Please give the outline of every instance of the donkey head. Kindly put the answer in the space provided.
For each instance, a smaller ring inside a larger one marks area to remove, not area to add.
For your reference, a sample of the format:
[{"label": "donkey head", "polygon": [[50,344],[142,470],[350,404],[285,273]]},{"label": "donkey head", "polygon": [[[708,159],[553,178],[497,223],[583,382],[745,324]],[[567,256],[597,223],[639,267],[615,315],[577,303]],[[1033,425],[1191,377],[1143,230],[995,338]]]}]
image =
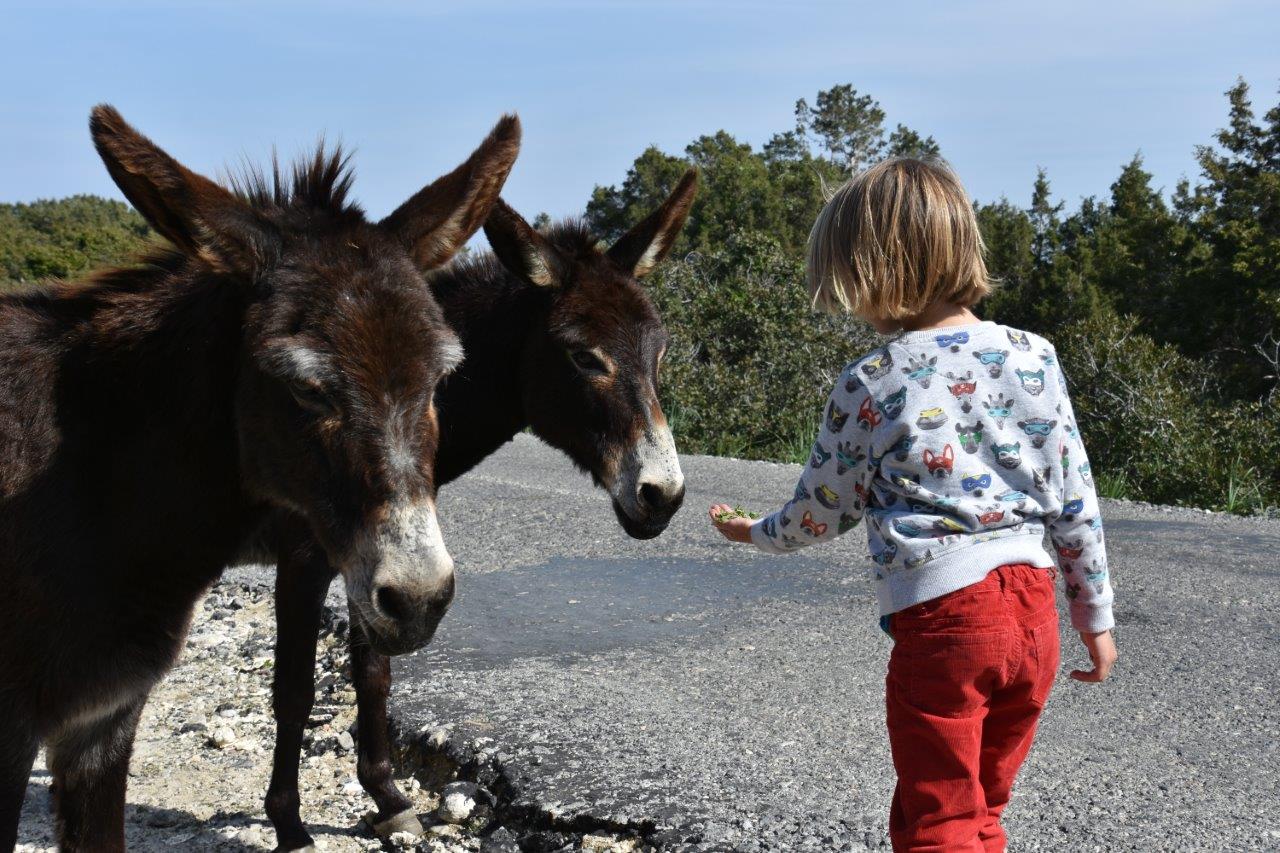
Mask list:
[{"label": "donkey head", "polygon": [[610,493],[618,520],[629,535],[642,540],[660,535],[684,499],[684,482],[674,442],[658,399],[658,370],[670,337],[639,281],[669,253],[688,215],[696,191],[697,173],[690,169],[664,203],[606,250],[580,224],[566,224],[541,234],[500,200],[485,224],[485,232],[499,260],[512,273],[541,291],[546,333],[531,336],[524,360],[524,408],[534,433],[566,453]]},{"label": "donkey head", "polygon": [[301,514],[345,580],[348,596],[376,649],[394,654],[429,642],[454,593],[453,567],[435,516],[433,471],[438,434],[433,398],[436,385],[462,358],[461,348],[419,271],[445,262],[485,220],[519,151],[519,123],[514,117],[504,118],[466,163],[416,194],[384,220],[372,224],[346,197],[351,178],[341,154],[318,152],[313,161],[295,167],[289,186],[275,170],[272,182],[252,173],[231,191],[185,168],[124,122],[116,111],[104,105],[94,110],[91,125],[96,145],[117,184],[142,215],[185,256],[192,275],[213,282],[241,324],[234,411],[243,487],[256,499]]}]

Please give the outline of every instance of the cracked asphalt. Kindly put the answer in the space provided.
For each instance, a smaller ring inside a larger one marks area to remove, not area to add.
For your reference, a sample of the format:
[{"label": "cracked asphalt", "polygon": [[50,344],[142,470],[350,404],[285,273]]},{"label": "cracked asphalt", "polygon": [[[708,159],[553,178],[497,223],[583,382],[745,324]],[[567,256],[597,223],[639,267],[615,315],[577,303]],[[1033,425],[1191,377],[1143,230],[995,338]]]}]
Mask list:
[{"label": "cracked asphalt", "polygon": [[[446,541],[459,564],[458,596],[432,647],[396,660],[392,713],[403,731],[449,726],[454,741],[475,745],[497,771],[511,804],[558,826],[630,828],[672,849],[854,850],[887,846],[886,817],[893,779],[883,721],[883,683],[891,641],[878,630],[861,531],[793,557],[774,557],[722,541],[704,520],[708,502],[724,499],[767,510],[789,496],[800,467],[704,457],[684,457],[689,498],[667,533],[652,542],[631,541],[617,526],[607,499],[562,457],[526,435],[440,494]],[[1280,838],[1280,522],[1104,501],[1116,592],[1120,662],[1111,681],[1101,686],[1076,684],[1064,672],[1087,659],[1064,620],[1064,667],[1006,817],[1014,850],[1277,850]]]}]

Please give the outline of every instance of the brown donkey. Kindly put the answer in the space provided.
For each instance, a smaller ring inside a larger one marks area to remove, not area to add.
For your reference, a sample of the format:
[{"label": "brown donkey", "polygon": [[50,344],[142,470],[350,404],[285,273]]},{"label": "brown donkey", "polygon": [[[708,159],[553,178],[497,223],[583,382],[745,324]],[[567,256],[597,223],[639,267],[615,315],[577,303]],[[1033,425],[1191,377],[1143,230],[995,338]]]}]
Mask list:
[{"label": "brown donkey", "polygon": [[342,574],[368,641],[385,652],[400,652],[428,642],[453,593],[453,568],[435,520],[434,458],[439,438],[432,394],[463,352],[419,271],[445,262],[486,218],[519,150],[519,121],[507,116],[465,164],[418,193],[383,221],[371,224],[346,197],[351,179],[342,156],[322,152],[294,170],[291,185],[250,175],[234,193],[185,168],[132,128],[109,106],[92,113],[91,131],[99,153],[123,193],[173,248],[78,285],[58,285],[0,298],[0,649],[0,850],[13,847],[30,767],[41,742],[47,747],[59,844],[66,850],[121,851],[127,767],[140,709],[179,651],[197,599],[265,519],[287,509]]},{"label": "brown donkey", "polygon": [[[619,522],[636,539],[660,535],[683,500],[684,486],[675,446],[658,401],[658,370],[669,337],[650,299],[637,282],[668,254],[686,219],[696,191],[696,172],[690,169],[662,206],[605,251],[581,224],[567,223],[540,234],[500,201],[484,226],[495,253],[461,262],[430,276],[432,289],[466,349],[468,358],[435,394],[441,432],[434,475],[437,485],[456,479],[526,427],[562,451],[610,493]],[[333,575],[322,550],[282,530],[278,557],[275,710],[278,726],[272,778],[266,804],[281,850],[307,850],[312,842],[300,819],[297,784],[301,742],[313,702],[315,647],[325,592]],[[411,806],[393,782],[386,711],[390,680],[390,660],[359,642],[352,642],[352,667],[359,703],[359,780],[379,807],[375,828],[383,836],[399,830],[422,831]],[[352,635],[359,637],[359,611],[353,607]]]}]

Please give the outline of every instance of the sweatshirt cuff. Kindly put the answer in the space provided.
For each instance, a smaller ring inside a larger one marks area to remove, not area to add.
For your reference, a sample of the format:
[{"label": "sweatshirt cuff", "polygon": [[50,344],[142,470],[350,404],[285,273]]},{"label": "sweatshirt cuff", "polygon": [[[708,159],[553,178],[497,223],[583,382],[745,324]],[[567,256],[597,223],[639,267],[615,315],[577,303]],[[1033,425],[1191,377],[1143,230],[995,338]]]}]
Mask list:
[{"label": "sweatshirt cuff", "polygon": [[752,544],[761,551],[772,554],[783,554],[788,552],[774,544],[764,533],[763,528],[764,519],[754,522],[750,529],[750,535]]},{"label": "sweatshirt cuff", "polygon": [[1115,625],[1112,608],[1112,604],[1110,602],[1096,605],[1084,604],[1072,604],[1070,611],[1072,626],[1079,632],[1095,633],[1113,629]]}]

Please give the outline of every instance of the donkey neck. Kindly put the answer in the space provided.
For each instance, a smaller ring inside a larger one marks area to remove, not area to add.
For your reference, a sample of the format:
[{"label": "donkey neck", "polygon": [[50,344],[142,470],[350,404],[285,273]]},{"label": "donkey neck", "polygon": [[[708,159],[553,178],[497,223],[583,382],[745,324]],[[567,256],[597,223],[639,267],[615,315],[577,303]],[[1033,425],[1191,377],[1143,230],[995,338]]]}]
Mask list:
[{"label": "donkey neck", "polygon": [[117,555],[113,565],[94,568],[105,583],[110,572],[120,580],[145,580],[157,572],[178,597],[213,580],[254,514],[239,485],[237,444],[233,417],[244,304],[236,283],[193,273],[185,265],[173,264],[168,269],[120,272],[97,282],[59,289],[40,306],[45,337],[61,334],[62,344],[48,363],[50,423],[44,425],[57,440],[33,485],[32,507],[60,494],[66,505],[58,517],[73,539]]},{"label": "donkey neck", "polygon": [[432,280],[433,291],[448,321],[462,342],[466,355],[460,367],[446,381],[438,393],[441,440],[436,459],[436,485],[442,485],[461,476],[528,426],[521,366],[530,338],[545,329],[548,300],[545,292],[512,276],[489,254],[447,269]]}]

